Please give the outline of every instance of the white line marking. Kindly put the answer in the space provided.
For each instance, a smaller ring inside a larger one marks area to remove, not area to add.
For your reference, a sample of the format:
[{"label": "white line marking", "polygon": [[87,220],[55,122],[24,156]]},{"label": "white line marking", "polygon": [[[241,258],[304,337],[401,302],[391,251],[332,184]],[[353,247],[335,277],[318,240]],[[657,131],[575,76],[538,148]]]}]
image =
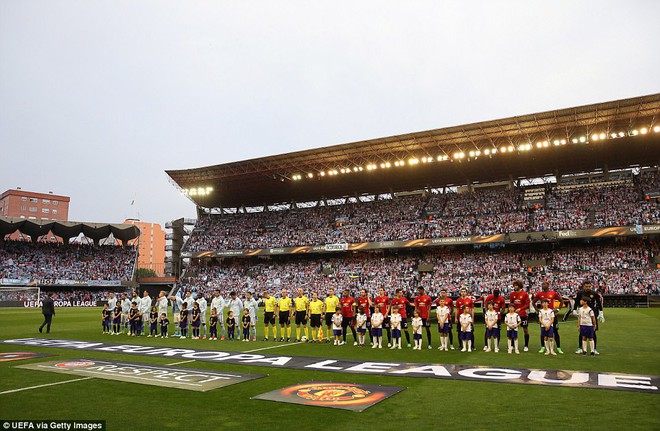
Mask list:
[{"label": "white line marking", "polygon": [[28,390],[51,386],[63,384],[73,382],[92,379],[95,377],[84,377],[82,378],[81,378],[69,380],[58,382],[40,385],[22,388],[11,390],[0,392],[0,395],[18,392]]},{"label": "white line marking", "polygon": [[167,366],[171,366],[183,364],[193,362],[195,362],[195,360],[185,360],[187,361],[182,361],[168,364],[164,364]]},{"label": "white line marking", "polygon": [[298,344],[302,344],[300,343],[284,343],[286,344],[281,344],[279,345],[261,348],[256,349],[242,352],[245,353],[249,353],[254,352],[271,349],[284,347],[288,346],[292,346]]}]

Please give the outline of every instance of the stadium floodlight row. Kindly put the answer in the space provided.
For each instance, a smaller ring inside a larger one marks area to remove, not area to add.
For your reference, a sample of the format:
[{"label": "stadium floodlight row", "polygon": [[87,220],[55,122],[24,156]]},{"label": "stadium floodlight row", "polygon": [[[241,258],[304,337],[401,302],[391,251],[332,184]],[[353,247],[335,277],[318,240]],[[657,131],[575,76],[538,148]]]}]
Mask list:
[{"label": "stadium floodlight row", "polygon": [[645,96],[458,126],[363,141],[193,169],[166,171],[175,185],[200,208],[220,208],[225,209],[305,202],[373,194],[388,193],[500,181],[513,181],[523,178],[559,177],[580,172],[609,171],[627,167],[655,165],[660,158],[660,116],[660,94]]}]

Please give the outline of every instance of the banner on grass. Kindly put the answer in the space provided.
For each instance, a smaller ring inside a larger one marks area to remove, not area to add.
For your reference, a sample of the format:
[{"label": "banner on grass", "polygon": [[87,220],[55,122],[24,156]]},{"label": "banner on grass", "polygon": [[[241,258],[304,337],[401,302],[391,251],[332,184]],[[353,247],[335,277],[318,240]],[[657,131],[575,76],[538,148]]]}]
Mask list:
[{"label": "banner on grass", "polygon": [[255,396],[251,399],[257,399],[313,406],[342,409],[360,412],[406,389],[401,387],[348,383],[312,381],[298,384]]},{"label": "banner on grass", "polygon": [[8,344],[70,349],[86,351],[112,352],[122,354],[167,358],[193,359],[206,362],[240,364],[244,365],[332,372],[346,374],[359,374],[492,382],[618,390],[659,393],[660,376],[638,375],[588,371],[526,369],[516,368],[450,364],[385,362],[286,356],[264,355],[252,353],[228,352],[210,350],[109,343],[35,338],[1,340],[3,344]]},{"label": "banner on grass", "polygon": [[53,356],[55,355],[43,353],[28,351],[19,351],[15,352],[4,352],[0,353],[0,362],[4,362],[17,361],[37,358],[44,357]]},{"label": "banner on grass", "polygon": [[206,392],[214,389],[264,377],[264,375],[214,371],[188,368],[175,368],[168,366],[156,366],[144,364],[95,359],[74,359],[72,360],[62,360],[20,365],[17,368],[93,377],[102,379],[144,384],[172,388]]}]

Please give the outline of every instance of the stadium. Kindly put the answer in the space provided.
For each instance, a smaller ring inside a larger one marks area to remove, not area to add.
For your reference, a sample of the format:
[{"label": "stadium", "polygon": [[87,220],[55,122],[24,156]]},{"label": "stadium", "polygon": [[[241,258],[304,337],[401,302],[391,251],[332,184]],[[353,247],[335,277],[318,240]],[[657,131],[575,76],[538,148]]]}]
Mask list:
[{"label": "stadium", "polygon": [[[378,426],[390,430],[409,420],[422,429],[436,429],[440,425],[498,429],[511,427],[511,406],[537,426],[658,428],[660,422],[655,410],[660,383],[659,348],[648,335],[660,329],[660,94],[645,96],[357,142],[206,167],[166,171],[173,185],[197,207],[197,222],[173,222],[173,278],[156,281],[135,278],[137,248],[128,244],[140,234],[134,225],[42,221],[0,217],[0,290],[2,419],[19,423],[22,419],[102,420],[109,430],[194,427],[273,429],[295,427],[308,414],[321,430],[378,422],[393,411],[398,421]],[[515,345],[503,326],[495,337],[487,309],[503,298],[494,320],[503,325],[508,304],[522,294],[529,300],[522,313],[516,304],[510,313],[530,323]],[[596,347],[579,342],[578,318],[585,289],[591,295],[598,338]],[[53,327],[36,326],[45,297],[55,300]],[[554,337],[541,338],[539,319],[547,306],[554,310]],[[370,317],[373,333],[364,334],[356,304]],[[380,324],[381,347],[372,343]],[[448,338],[438,332],[451,321]],[[545,297],[543,282],[556,294]],[[584,420],[594,413],[600,421]]]}]

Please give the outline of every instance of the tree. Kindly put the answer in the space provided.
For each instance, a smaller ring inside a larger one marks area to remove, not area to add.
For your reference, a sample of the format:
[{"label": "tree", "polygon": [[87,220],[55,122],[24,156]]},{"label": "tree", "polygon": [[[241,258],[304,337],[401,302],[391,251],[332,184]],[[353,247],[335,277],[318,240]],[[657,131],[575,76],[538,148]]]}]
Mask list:
[{"label": "tree", "polygon": [[135,270],[135,274],[136,278],[149,278],[158,277],[158,276],[154,270],[145,268],[138,268]]}]

